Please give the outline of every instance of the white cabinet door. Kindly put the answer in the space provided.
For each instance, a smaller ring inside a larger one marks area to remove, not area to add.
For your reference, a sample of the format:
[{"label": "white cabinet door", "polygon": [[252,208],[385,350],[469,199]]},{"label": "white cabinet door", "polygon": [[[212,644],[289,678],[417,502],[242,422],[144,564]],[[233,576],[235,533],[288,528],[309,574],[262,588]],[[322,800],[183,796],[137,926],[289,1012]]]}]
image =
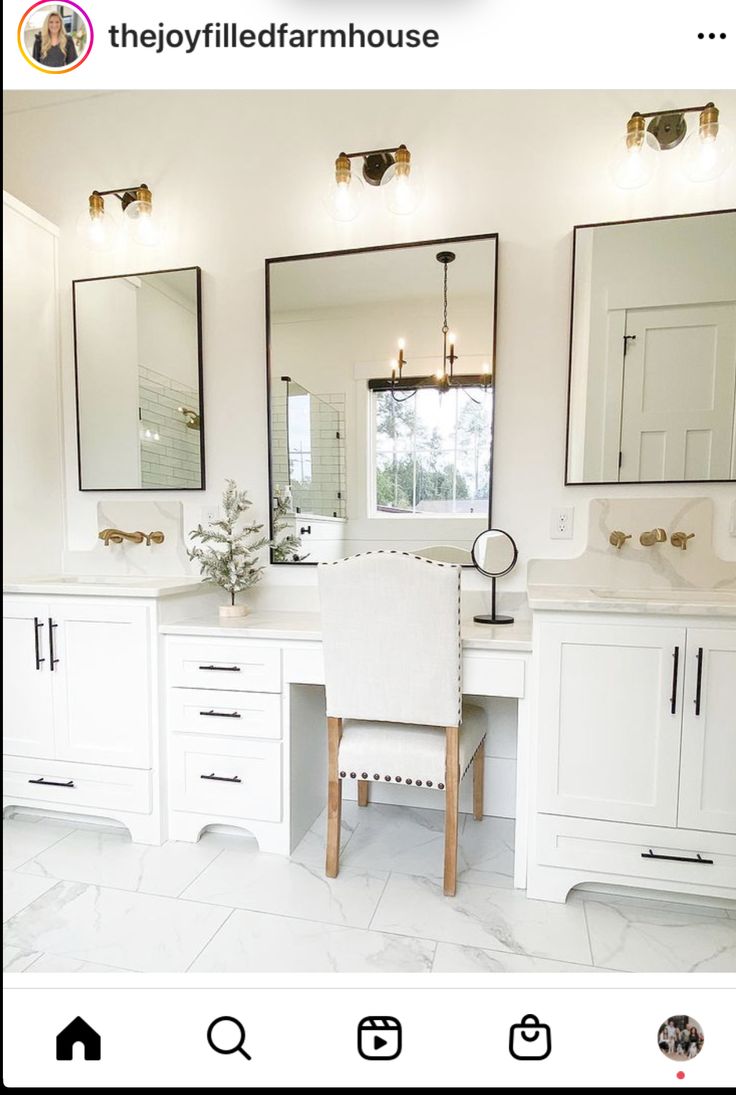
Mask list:
[{"label": "white cabinet door", "polygon": [[48,649],[48,609],[45,603],[23,598],[18,601],[4,602],[3,634],[4,689],[3,694],[3,752],[11,755],[31,757],[54,757],[54,735],[50,665]]},{"label": "white cabinet door", "polygon": [[540,810],[546,813],[670,826],[676,825],[682,701],[682,667],[685,651],[685,628],[623,624],[542,623],[539,629],[540,690],[538,698]]},{"label": "white cabinet door", "polygon": [[680,827],[736,834],[736,631],[723,629],[691,629],[687,633],[687,649],[678,823]]},{"label": "white cabinet door", "polygon": [[152,694],[149,608],[138,605],[92,604],[82,598],[64,598],[49,607],[53,622],[53,649],[57,661],[54,665],[53,680],[56,750],[56,759],[147,769],[151,763],[151,726]]}]

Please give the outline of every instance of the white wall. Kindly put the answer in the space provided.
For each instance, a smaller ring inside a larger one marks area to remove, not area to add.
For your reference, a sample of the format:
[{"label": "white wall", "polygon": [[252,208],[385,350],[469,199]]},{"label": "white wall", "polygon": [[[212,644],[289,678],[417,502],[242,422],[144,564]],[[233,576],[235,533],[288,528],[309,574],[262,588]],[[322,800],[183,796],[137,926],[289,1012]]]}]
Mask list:
[{"label": "white wall", "polygon": [[9,577],[60,572],[62,553],[62,458],[59,422],[57,291],[56,254],[58,237],[55,227],[11,197],[4,195],[3,210],[4,259],[3,400],[3,449],[4,453],[3,534],[4,571]]},{"label": "white wall", "polygon": [[[582,549],[587,502],[601,487],[563,487],[572,225],[718,208],[735,204],[736,166],[715,183],[689,184],[664,156],[657,183],[638,192],[618,191],[607,172],[611,147],[632,112],[711,98],[708,89],[683,91],[487,92],[139,92],[107,94],[8,114],[5,121],[6,184],[12,192],[61,226],[60,260],[66,445],[74,451],[70,280],[76,277],[198,264],[203,268],[204,384],[209,489],[206,496],[185,499],[185,530],[200,520],[202,504],[218,497],[224,477],[233,476],[250,491],[261,519],[268,512],[263,269],[264,257],[494,231],[500,234],[494,523],[511,531],[520,547],[520,566],[503,581],[505,589],[523,589],[528,557],[575,555]],[[376,147],[405,141],[425,173],[425,204],[409,219],[388,215],[379,194],[368,193],[364,217],[345,225],[330,220],[320,201],[335,156],[342,147]],[[74,234],[75,221],[91,190],[142,178],[151,185],[157,209],[167,212],[167,243],[149,253],[128,247],[101,257],[85,250]],[[736,487],[715,485],[610,487],[634,497],[710,495],[716,502],[715,544],[722,555],[736,559],[736,540],[728,538],[729,509]],[[96,534],[96,496],[80,496],[67,469],[68,547],[89,550]],[[550,541],[550,508],[575,505],[575,541]],[[312,569],[280,567],[268,579],[276,583],[314,585]],[[736,93],[720,91],[717,96],[724,120],[736,122]],[[11,110],[22,106],[22,93],[6,95]],[[70,143],[71,131],[88,136]]]}]

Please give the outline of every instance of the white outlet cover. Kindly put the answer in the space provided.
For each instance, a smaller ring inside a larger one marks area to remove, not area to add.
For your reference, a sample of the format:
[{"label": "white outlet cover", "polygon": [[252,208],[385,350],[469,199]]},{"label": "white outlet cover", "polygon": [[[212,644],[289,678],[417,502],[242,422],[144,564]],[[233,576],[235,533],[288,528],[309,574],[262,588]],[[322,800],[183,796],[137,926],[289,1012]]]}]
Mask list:
[{"label": "white outlet cover", "polygon": [[551,510],[550,529],[550,539],[572,539],[574,528],[574,507],[560,507]]}]

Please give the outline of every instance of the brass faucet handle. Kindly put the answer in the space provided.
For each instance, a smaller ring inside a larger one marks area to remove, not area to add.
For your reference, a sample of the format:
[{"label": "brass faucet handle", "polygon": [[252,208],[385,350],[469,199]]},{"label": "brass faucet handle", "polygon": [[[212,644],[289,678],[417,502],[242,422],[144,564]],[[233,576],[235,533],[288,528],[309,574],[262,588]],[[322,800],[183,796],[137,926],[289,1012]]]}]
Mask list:
[{"label": "brass faucet handle", "polygon": [[149,547],[152,544],[160,544],[164,542],[165,536],[163,532],[159,531],[153,531],[146,535],[146,542]]},{"label": "brass faucet handle", "polygon": [[118,544],[123,543],[123,536],[118,530],[108,528],[98,532],[98,538],[104,541],[105,546],[109,546],[111,542]]},{"label": "brass faucet handle", "polygon": [[667,538],[666,529],[658,528],[642,532],[639,539],[642,546],[651,546],[657,543],[666,542]]},{"label": "brass faucet handle", "polygon": [[671,537],[671,545],[682,550],[686,550],[688,540],[694,537],[694,533],[687,534],[680,531],[675,531]]},{"label": "brass faucet handle", "polygon": [[609,544],[619,550],[624,545],[627,540],[631,538],[631,534],[627,534],[619,530],[613,530],[609,536]]}]

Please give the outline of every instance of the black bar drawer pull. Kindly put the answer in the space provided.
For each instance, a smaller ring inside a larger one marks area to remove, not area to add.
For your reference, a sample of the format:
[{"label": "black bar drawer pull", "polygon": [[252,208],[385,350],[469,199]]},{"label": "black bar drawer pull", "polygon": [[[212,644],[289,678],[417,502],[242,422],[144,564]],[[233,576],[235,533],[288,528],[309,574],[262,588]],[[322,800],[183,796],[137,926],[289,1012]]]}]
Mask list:
[{"label": "black bar drawer pull", "polygon": [[50,618],[48,619],[49,633],[50,668],[54,672],[54,666],[59,663],[59,658],[55,657],[54,636],[54,631],[58,625]]},{"label": "black bar drawer pull", "polygon": [[697,655],[696,693],[694,702],[695,708],[695,715],[700,717],[701,711],[702,677],[703,667],[703,648],[699,647]]},{"label": "black bar drawer pull", "polygon": [[48,780],[41,777],[36,779],[29,779],[27,783],[37,785],[59,787],[70,788],[74,788],[75,785],[73,780],[69,780],[68,782],[64,782]]},{"label": "black bar drawer pull", "polygon": [[677,691],[679,663],[679,646],[675,646],[673,653],[673,665],[672,688],[670,703],[671,714],[676,714]]},{"label": "black bar drawer pull", "polygon": [[654,853],[651,849],[646,853],[641,853],[642,858],[680,862],[708,865],[714,865],[713,859],[705,859],[698,853],[696,857],[690,857],[673,855],[669,855]]},{"label": "black bar drawer pull", "polygon": [[213,773],[210,774],[201,774],[200,778],[204,780],[208,780],[225,782],[236,783],[243,783],[239,776],[227,777],[218,776]]},{"label": "black bar drawer pull", "polygon": [[199,712],[200,716],[209,717],[230,718],[239,719],[243,716],[238,711],[233,712],[219,712],[214,710],[204,711],[205,710]]},{"label": "black bar drawer pull", "polygon": [[219,666],[211,664],[209,665],[200,665],[199,669],[204,671],[233,672],[241,672],[241,666]]},{"label": "black bar drawer pull", "polygon": [[46,660],[41,655],[41,641],[40,632],[44,625],[37,617],[34,617],[34,633],[35,655],[35,662],[36,670],[41,670],[42,663]]}]

